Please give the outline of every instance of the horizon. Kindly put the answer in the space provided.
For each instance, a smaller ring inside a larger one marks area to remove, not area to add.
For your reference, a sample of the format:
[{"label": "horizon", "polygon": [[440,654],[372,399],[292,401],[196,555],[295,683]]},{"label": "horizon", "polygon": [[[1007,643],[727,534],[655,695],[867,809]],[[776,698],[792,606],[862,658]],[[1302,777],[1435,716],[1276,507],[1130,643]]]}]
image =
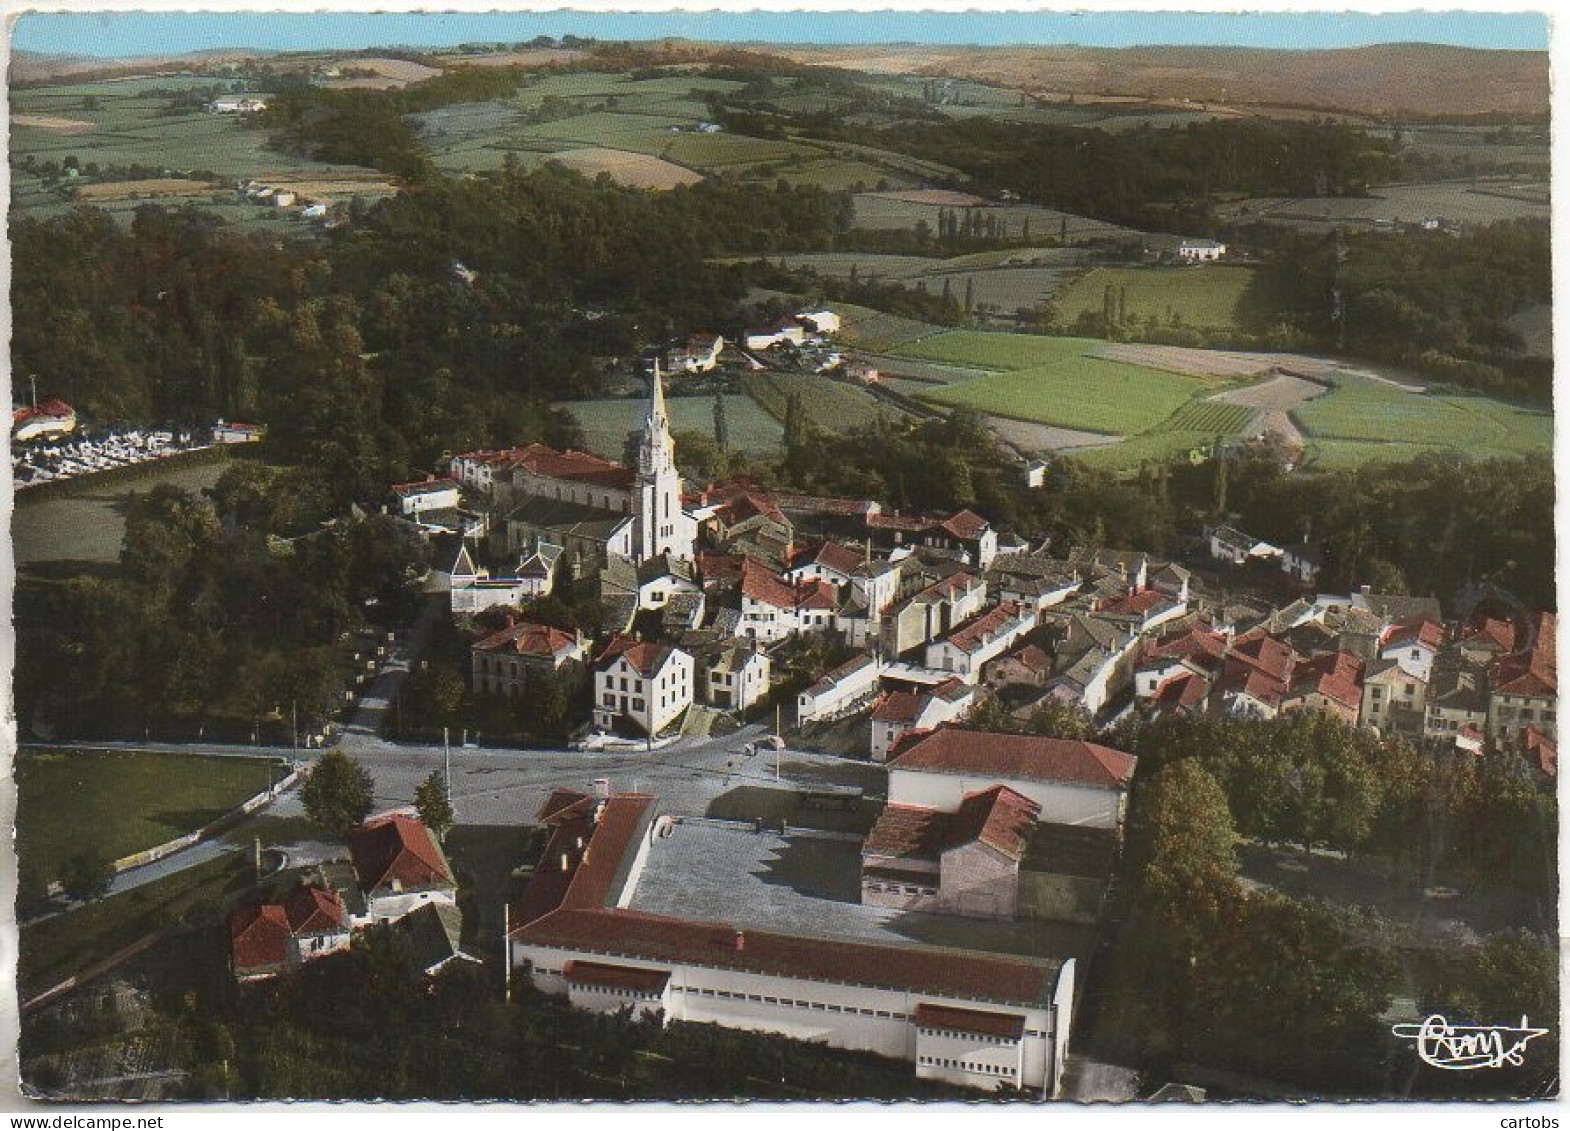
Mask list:
[{"label": "horizon", "polygon": [[[389,49],[438,50],[468,44],[519,43],[543,36],[634,42],[672,40],[759,47],[923,47],[946,48],[1048,47],[1092,49],[1227,48],[1293,51],[1347,49],[1376,46],[1429,46],[1518,51],[1547,51],[1548,23],[1545,13],[1467,12],[1005,12],[888,11],[598,12],[558,10],[515,12],[170,12],[124,11],[21,13],[12,25],[11,49],[34,54],[125,60],[216,51],[276,53]],[[897,26],[897,38],[882,33]]]}]

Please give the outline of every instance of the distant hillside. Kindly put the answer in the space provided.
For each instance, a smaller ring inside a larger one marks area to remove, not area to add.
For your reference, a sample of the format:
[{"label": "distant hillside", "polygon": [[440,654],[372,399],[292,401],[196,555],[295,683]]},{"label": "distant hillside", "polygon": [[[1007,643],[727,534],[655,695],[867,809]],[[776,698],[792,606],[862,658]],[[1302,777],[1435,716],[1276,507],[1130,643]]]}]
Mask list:
[{"label": "distant hillside", "polygon": [[1542,117],[1550,112],[1547,52],[1493,51],[1420,44],[1400,44],[1318,51],[1172,47],[1115,49],[1061,47],[967,48],[904,46],[882,47],[772,48],[795,60],[889,73],[917,73],[971,79],[1018,88],[1042,95],[1133,95],[1163,99],[1187,99],[1243,106],[1294,106],[1405,118],[1495,114]]},{"label": "distant hillside", "polygon": [[13,50],[9,62],[9,78],[12,83],[32,83],[76,77],[107,76],[174,68],[195,68],[256,58],[272,53],[247,49],[212,50],[179,55],[167,55],[120,58],[62,55]]}]

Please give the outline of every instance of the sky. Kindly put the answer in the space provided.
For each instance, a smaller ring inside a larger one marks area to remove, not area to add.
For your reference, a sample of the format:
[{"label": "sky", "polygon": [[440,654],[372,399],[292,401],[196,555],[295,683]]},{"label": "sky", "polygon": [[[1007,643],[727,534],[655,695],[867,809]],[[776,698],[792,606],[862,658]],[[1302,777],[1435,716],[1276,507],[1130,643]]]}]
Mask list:
[{"label": "sky", "polygon": [[709,41],[808,44],[910,43],[983,45],[1037,44],[1115,47],[1150,45],[1205,45],[1309,49],[1397,42],[1423,42],[1498,49],[1547,50],[1548,24],[1543,13],[1469,12],[1338,12],[1304,13],[907,11],[608,12],[576,11],[407,13],[151,12],[25,12],[15,19],[11,45],[29,51],[116,58],[215,49],[303,50],[449,46],[467,42],[515,42],[543,35],[635,40],[675,37]]}]

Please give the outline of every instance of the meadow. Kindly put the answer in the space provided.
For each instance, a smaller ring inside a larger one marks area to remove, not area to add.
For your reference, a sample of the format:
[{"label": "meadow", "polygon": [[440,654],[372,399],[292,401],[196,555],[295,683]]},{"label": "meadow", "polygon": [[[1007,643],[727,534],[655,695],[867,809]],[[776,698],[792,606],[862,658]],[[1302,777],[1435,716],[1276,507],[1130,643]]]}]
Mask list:
[{"label": "meadow", "polygon": [[1323,396],[1294,407],[1291,417],[1311,440],[1310,451],[1326,463],[1344,463],[1364,459],[1390,458],[1388,452],[1413,448],[1454,453],[1474,458],[1550,452],[1553,438],[1553,419],[1550,413],[1521,408],[1486,398],[1408,393],[1380,383],[1348,381]]},{"label": "meadow", "polygon": [[1223,219],[1253,218],[1311,228],[1340,223],[1359,223],[1367,225],[1414,224],[1432,218],[1444,224],[1479,225],[1524,218],[1546,219],[1550,216],[1549,185],[1545,179],[1528,175],[1489,181],[1461,181],[1379,186],[1368,197],[1315,198],[1254,198],[1225,204],[1216,210]]},{"label": "meadow", "polygon": [[1028,335],[953,332],[900,348],[897,352],[920,359],[999,370],[989,375],[926,392],[923,398],[944,405],[967,407],[986,414],[1017,418],[1077,430],[1122,435],[1136,434],[1155,428],[1194,397],[1215,387],[1201,380],[1087,356],[1087,351],[1098,343],[1085,339],[1040,337]]},{"label": "meadow", "polygon": [[1072,326],[1082,314],[1101,315],[1106,288],[1111,287],[1115,298],[1121,293],[1124,301],[1126,323],[1137,336],[1137,327],[1154,317],[1164,326],[1172,324],[1174,316],[1185,326],[1206,330],[1239,330],[1238,307],[1253,278],[1249,267],[1208,264],[1167,268],[1095,268],[1057,290],[1051,298],[1064,324]]},{"label": "meadow", "polygon": [[[558,406],[575,416],[584,432],[587,449],[602,457],[618,461],[623,458],[627,433],[641,427],[648,401],[639,397],[563,402]],[[732,450],[763,456],[778,454],[783,436],[783,426],[750,396],[735,394],[725,396],[727,432]],[[666,404],[673,432],[696,432],[712,438],[714,432],[713,397],[668,395]]]},{"label": "meadow", "polygon": [[57,879],[67,860],[82,853],[113,860],[144,850],[203,827],[286,774],[278,759],[222,757],[127,750],[101,751],[62,749],[18,751],[14,767],[18,791],[17,846],[21,868],[49,880]]},{"label": "meadow", "polygon": [[[1138,235],[1132,229],[1074,214],[1033,205],[1016,203],[980,206],[971,210],[993,218],[1004,226],[1008,238],[1025,239],[1036,237],[1076,244],[1102,239]],[[924,202],[919,199],[902,199],[907,193],[858,193],[854,197],[854,227],[868,230],[912,230],[922,221],[936,234],[939,212],[952,206]]]}]

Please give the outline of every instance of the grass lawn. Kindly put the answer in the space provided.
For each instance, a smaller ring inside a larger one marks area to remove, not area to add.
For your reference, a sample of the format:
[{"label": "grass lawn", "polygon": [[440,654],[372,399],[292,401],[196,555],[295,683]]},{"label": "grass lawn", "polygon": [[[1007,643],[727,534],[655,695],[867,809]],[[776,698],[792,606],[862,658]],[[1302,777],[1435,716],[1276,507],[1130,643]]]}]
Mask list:
[{"label": "grass lawn", "polygon": [[113,859],[135,853],[200,828],[266,787],[286,772],[273,760],[125,751],[61,750],[18,752],[14,766],[18,789],[17,848],[23,868],[35,869],[50,879],[57,878],[62,864],[78,852],[99,852]]},{"label": "grass lawn", "polygon": [[247,853],[230,853],[148,884],[21,928],[19,936],[18,983],[23,998],[46,989],[91,964],[106,958],[149,933],[174,925],[188,910],[200,903],[224,902],[248,888],[254,876]]},{"label": "grass lawn", "polygon": [[[563,402],[559,406],[573,415],[583,428],[588,449],[605,458],[619,461],[622,457],[627,433],[641,427],[648,403],[642,398],[616,398],[600,400]],[[726,416],[729,442],[732,449],[752,454],[767,455],[778,453],[783,435],[783,426],[749,395],[727,395]],[[713,438],[713,398],[669,396],[666,403],[673,431],[699,432]]]},{"label": "grass lawn", "polygon": [[954,364],[984,366],[1003,371],[931,391],[924,398],[939,404],[972,408],[983,413],[1105,434],[1132,435],[1153,429],[1207,388],[1205,381],[1086,356],[1090,340],[1022,335],[959,332],[941,335],[898,350],[902,354]]},{"label": "grass lawn", "polygon": [[1126,317],[1134,335],[1150,316],[1158,319],[1165,327],[1175,313],[1186,326],[1210,330],[1237,329],[1237,308],[1252,278],[1252,268],[1207,264],[1172,268],[1096,268],[1056,292],[1053,300],[1066,324],[1072,325],[1082,313],[1101,314],[1107,286],[1111,286],[1115,297],[1120,290],[1126,294]]},{"label": "grass lawn", "polygon": [[1486,398],[1408,393],[1374,382],[1342,384],[1324,396],[1301,404],[1292,410],[1293,419],[1314,442],[1325,462],[1362,462],[1362,458],[1400,458],[1401,449],[1447,450],[1478,458],[1550,452],[1554,423],[1550,413],[1521,408]]}]

